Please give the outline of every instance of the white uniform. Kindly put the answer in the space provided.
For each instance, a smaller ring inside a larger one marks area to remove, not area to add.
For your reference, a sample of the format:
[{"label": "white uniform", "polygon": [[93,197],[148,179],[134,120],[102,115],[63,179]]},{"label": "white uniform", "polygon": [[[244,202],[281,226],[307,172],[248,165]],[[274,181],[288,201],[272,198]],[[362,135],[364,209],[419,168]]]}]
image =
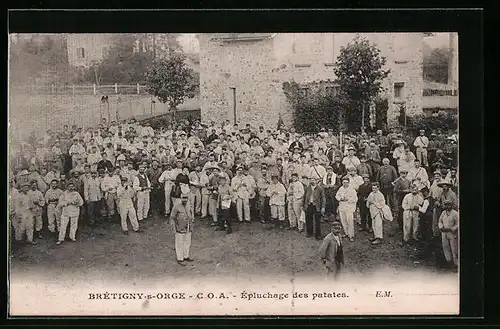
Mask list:
[{"label": "white uniform", "polygon": [[134,231],[137,231],[139,228],[139,226],[133,202],[133,198],[136,192],[134,188],[129,186],[121,186],[117,188],[117,195],[120,212],[121,222],[121,227],[123,232],[128,231],[127,216],[129,219],[131,224]]}]

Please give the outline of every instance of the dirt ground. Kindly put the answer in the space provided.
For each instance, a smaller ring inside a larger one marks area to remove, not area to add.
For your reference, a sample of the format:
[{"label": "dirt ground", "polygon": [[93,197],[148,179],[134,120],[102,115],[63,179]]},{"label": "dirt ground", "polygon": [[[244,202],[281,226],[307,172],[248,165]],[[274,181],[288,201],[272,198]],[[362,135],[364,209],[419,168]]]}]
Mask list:
[{"label": "dirt ground", "polygon": [[[236,277],[248,275],[307,275],[321,272],[322,268],[317,253],[321,242],[296,231],[269,229],[259,222],[248,224],[233,223],[233,233],[228,235],[224,232],[216,231],[205,221],[196,219],[192,240],[191,257],[195,260],[186,267],[178,265],[175,258],[174,241],[164,217],[155,216],[140,222],[143,233],[130,232],[128,236],[122,233],[118,218],[112,222],[103,222],[93,229],[81,223],[77,235],[77,242],[67,241],[58,247],[55,243],[55,239],[47,235],[35,246],[27,245],[15,246],[11,260],[11,274],[33,272],[41,269],[52,271],[54,275],[76,273],[85,275],[99,273],[118,278],[128,279],[149,278],[157,276],[176,276]],[[355,243],[344,239],[345,267],[345,275],[353,274],[365,276],[380,269],[388,269],[396,276],[403,271],[424,270],[436,273],[446,271],[436,267],[432,258],[426,259],[419,259],[415,246],[398,246],[402,236],[395,222],[384,222],[384,243],[373,247],[368,240],[373,236],[366,232],[357,232]],[[329,231],[329,223],[322,223],[322,232],[325,236]]]}]

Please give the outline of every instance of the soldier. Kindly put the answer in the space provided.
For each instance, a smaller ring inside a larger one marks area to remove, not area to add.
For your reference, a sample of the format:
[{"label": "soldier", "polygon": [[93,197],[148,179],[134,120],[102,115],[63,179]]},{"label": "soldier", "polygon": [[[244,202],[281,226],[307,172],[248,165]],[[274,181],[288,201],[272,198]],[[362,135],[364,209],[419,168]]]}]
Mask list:
[{"label": "soldier", "polygon": [[217,205],[219,214],[218,217],[221,228],[226,230],[227,234],[232,233],[230,208],[232,199],[231,192],[232,194],[231,187],[227,178],[223,175],[219,176],[218,197],[218,201]]},{"label": "soldier", "polygon": [[394,209],[396,213],[398,225],[401,230],[403,230],[403,212],[402,203],[405,196],[406,195],[411,192],[411,187],[412,183],[407,177],[407,170],[403,168],[400,172],[400,177],[393,182],[394,189],[394,193],[395,205]]},{"label": "soldier", "polygon": [[36,238],[43,239],[42,231],[43,225],[42,216],[43,212],[43,208],[45,205],[45,200],[44,196],[42,192],[38,190],[37,181],[33,180],[30,185],[31,190],[28,192],[32,200],[32,213],[34,218],[35,234]]},{"label": "soldier", "polygon": [[444,200],[444,210],[441,214],[439,221],[438,227],[441,232],[442,242],[443,251],[447,262],[453,265],[456,270],[458,263],[458,240],[459,220],[459,216],[458,212],[453,207],[453,202],[449,200]]},{"label": "soldier", "polygon": [[344,177],[342,180],[342,185],[339,189],[336,194],[336,198],[339,202],[339,213],[341,221],[345,234],[349,237],[349,241],[354,242],[354,213],[356,209],[356,204],[358,199],[356,190],[350,186],[350,181],[348,177]]},{"label": "soldier", "polygon": [[117,200],[119,205],[119,209],[121,221],[121,226],[123,234],[128,235],[128,230],[127,217],[128,217],[132,226],[134,232],[140,233],[141,232],[137,218],[136,212],[134,206],[133,198],[136,193],[136,189],[138,189],[141,187],[134,187],[132,183],[128,181],[127,177],[121,177],[121,185],[117,189]]},{"label": "soldier", "polygon": [[268,186],[267,193],[268,198],[269,196],[269,201],[271,212],[271,219],[275,224],[275,226],[281,228],[279,229],[284,229],[285,213],[285,207],[286,189],[280,181],[278,175],[274,174],[271,177],[272,183]]},{"label": "soldier", "polygon": [[383,242],[383,220],[386,219],[392,222],[392,215],[389,208],[386,204],[385,199],[379,188],[379,183],[375,182],[372,185],[372,191],[368,197],[366,203],[369,209],[372,220],[372,225],[373,229],[374,237],[371,241],[371,245],[377,245]]},{"label": "soldier", "polygon": [[258,216],[260,219],[261,223],[265,224],[267,222],[269,213],[268,209],[269,205],[269,199],[267,196],[267,190],[270,182],[267,170],[267,167],[263,165],[261,168],[261,173],[258,178],[256,183],[257,185],[257,198],[258,198],[257,202]]},{"label": "soldier", "polygon": [[236,199],[236,205],[239,223],[244,221],[250,223],[250,207],[249,202],[250,190],[249,192],[250,187],[247,183],[246,178],[243,172],[243,167],[238,165],[237,170],[237,175],[232,179],[231,186]]},{"label": "soldier", "polygon": [[15,228],[15,240],[19,242],[23,240],[23,235],[26,234],[26,243],[36,245],[36,241],[33,240],[34,220],[32,209],[33,205],[32,199],[29,193],[30,184],[26,182],[21,185],[21,192],[16,196],[15,201],[15,211],[17,219],[17,228]]},{"label": "soldier", "polygon": [[332,223],[332,227],[331,231],[324,239],[319,251],[320,257],[324,264],[326,268],[327,277],[330,278],[331,276],[334,280],[338,279],[341,272],[342,267],[344,264],[344,258],[343,247],[341,242],[341,238],[340,234],[342,229],[341,223],[337,221]]},{"label": "soldier", "polygon": [[146,173],[146,163],[142,162],[139,166],[139,173],[134,177],[133,182],[133,187],[137,194],[137,213],[138,221],[148,218],[148,216],[150,205],[150,201],[151,183]]},{"label": "soldier", "polygon": [[195,215],[200,215],[201,213],[201,192],[200,181],[201,167],[200,165],[196,165],[195,170],[190,172],[189,176],[191,193],[192,193],[194,200],[194,207]]},{"label": "soldier", "polygon": [[419,192],[419,189],[417,185],[413,184],[411,187],[411,193],[408,193],[404,198],[402,203],[403,213],[403,243],[409,243],[411,236],[415,242],[419,241],[419,214],[420,208],[423,204],[424,200],[422,196]]},{"label": "soldier", "polygon": [[425,135],[425,130],[421,130],[419,131],[420,135],[418,136],[417,136],[413,144],[416,148],[416,157],[424,167],[428,167],[428,156],[427,149],[429,145],[429,141],[428,139]]},{"label": "soldier", "polygon": [[67,185],[67,190],[62,193],[59,199],[57,207],[61,212],[61,226],[59,230],[59,236],[58,240],[56,244],[59,245],[64,242],[66,234],[66,230],[69,222],[70,224],[70,229],[69,236],[72,242],[76,242],[76,234],[78,227],[78,221],[80,208],[83,204],[83,200],[79,193],[75,191],[75,184],[73,181],[69,181]]},{"label": "soldier", "polygon": [[191,243],[192,229],[194,217],[194,212],[191,205],[188,201],[189,197],[187,194],[181,194],[181,202],[175,203],[172,209],[169,222],[172,231],[175,235],[175,246],[177,261],[179,265],[185,266],[185,261],[193,261],[189,256]]},{"label": "soldier", "polygon": [[49,231],[53,234],[57,233],[59,229],[61,224],[60,219],[60,212],[56,210],[59,199],[63,192],[58,186],[58,181],[55,179],[53,179],[50,184],[51,184],[51,188],[46,191],[45,196],[45,201],[47,205],[47,211],[48,227]]},{"label": "soldier", "polygon": [[88,222],[92,227],[95,223],[96,219],[100,218],[100,214],[99,209],[100,203],[102,196],[101,183],[98,176],[96,169],[91,170],[91,177],[85,181],[84,186],[84,200],[87,205]]},{"label": "soldier", "polygon": [[107,175],[105,175],[103,179],[101,184],[101,188],[104,193],[104,197],[106,201],[108,219],[110,219],[116,215],[116,190],[121,184],[120,177],[114,174],[114,168],[110,168]]},{"label": "soldier", "polygon": [[304,195],[305,192],[303,184],[299,180],[298,173],[293,173],[291,177],[292,181],[289,187],[287,194],[288,212],[288,216],[290,224],[289,229],[292,230],[298,228],[299,232],[303,232],[303,224],[300,220]]}]

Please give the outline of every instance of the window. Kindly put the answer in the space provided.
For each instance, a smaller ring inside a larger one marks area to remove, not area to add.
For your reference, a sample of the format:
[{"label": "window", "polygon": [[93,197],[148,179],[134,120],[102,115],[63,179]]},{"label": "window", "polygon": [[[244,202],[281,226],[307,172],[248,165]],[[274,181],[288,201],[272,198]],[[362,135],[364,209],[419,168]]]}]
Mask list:
[{"label": "window", "polygon": [[309,88],[302,88],[301,87],[300,92],[301,97],[308,97],[309,93]]},{"label": "window", "polygon": [[326,91],[328,95],[337,96],[339,92],[339,87],[337,86],[327,86],[326,89]]},{"label": "window", "polygon": [[404,83],[400,82],[396,83],[394,83],[394,96],[395,100],[403,100],[404,96]]},{"label": "window", "polygon": [[85,52],[84,48],[77,48],[77,57],[78,59],[82,59],[85,58]]}]

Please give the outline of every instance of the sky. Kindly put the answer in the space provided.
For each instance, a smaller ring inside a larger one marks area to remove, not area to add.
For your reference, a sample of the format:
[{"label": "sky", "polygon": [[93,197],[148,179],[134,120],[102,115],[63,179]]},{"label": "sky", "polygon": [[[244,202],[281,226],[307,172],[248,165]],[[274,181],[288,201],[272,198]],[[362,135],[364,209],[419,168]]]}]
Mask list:
[{"label": "sky", "polygon": [[[189,33],[183,33],[178,39],[180,44],[183,48],[185,52],[190,53],[195,53],[199,52],[199,44],[198,40],[195,36],[195,34]],[[445,47],[449,47],[449,33],[435,33],[435,35],[431,37],[426,37],[424,42],[433,48]]]}]

